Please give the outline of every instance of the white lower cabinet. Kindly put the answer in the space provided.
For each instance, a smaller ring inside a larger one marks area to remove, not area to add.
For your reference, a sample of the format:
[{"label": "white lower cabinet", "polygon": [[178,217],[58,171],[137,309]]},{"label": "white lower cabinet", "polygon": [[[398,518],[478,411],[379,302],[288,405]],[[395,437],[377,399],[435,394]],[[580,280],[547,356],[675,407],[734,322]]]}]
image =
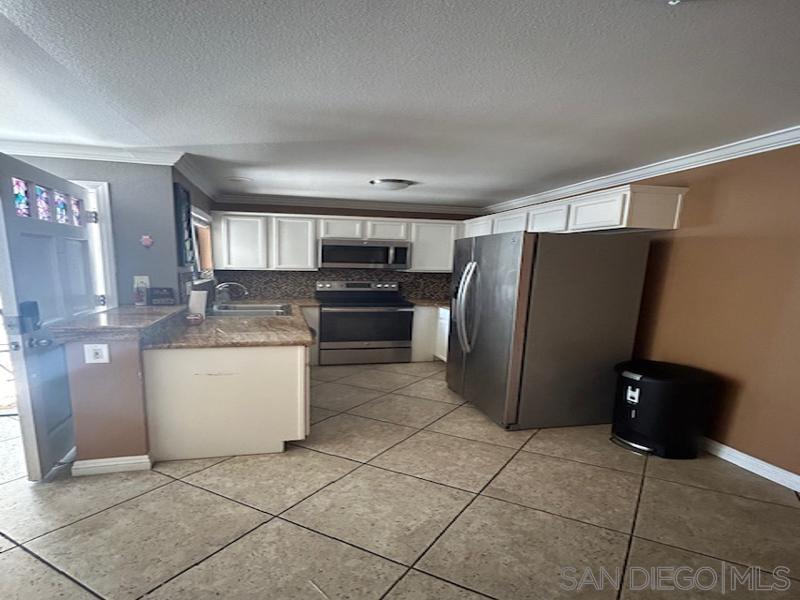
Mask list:
[{"label": "white lower cabinet", "polygon": [[309,357],[311,365],[319,365],[319,345],[318,338],[319,334],[320,310],[318,306],[306,306],[301,308],[303,316],[305,319],[307,324],[312,331],[312,335],[314,336],[314,343],[309,349]]},{"label": "white lower cabinet", "polygon": [[434,357],[445,362],[447,361],[448,348],[450,325],[450,308],[438,307],[438,319],[437,323],[435,344]]},{"label": "white lower cabinet", "polygon": [[411,271],[440,272],[451,272],[453,263],[453,248],[457,233],[458,225],[454,223],[417,222],[411,224]]},{"label": "white lower cabinet", "polygon": [[412,334],[412,362],[424,362],[433,361],[436,341],[437,311],[437,307],[433,306],[422,306],[418,305],[414,307],[414,314]]},{"label": "white lower cabinet", "polygon": [[276,216],[271,218],[271,268],[278,270],[315,270],[317,266],[316,237],[316,218],[282,217]]},{"label": "white lower cabinet", "polygon": [[156,461],[281,452],[286,441],[304,439],[307,429],[307,348],[303,346],[271,346],[267,347],[235,347],[144,350],[143,355],[147,424],[151,459]]},{"label": "white lower cabinet", "polygon": [[267,238],[268,224],[269,217],[262,215],[252,215],[232,213],[214,213],[212,221],[212,236],[214,263],[215,268],[222,269],[262,270],[268,268]]}]

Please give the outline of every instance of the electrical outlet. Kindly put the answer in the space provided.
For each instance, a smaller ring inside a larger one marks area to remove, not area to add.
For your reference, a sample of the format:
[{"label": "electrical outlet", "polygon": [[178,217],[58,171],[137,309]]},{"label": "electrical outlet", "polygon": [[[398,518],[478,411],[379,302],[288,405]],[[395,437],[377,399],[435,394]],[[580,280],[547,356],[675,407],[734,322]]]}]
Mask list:
[{"label": "electrical outlet", "polygon": [[108,344],[83,344],[85,363],[88,364],[97,364],[110,363],[109,349]]}]

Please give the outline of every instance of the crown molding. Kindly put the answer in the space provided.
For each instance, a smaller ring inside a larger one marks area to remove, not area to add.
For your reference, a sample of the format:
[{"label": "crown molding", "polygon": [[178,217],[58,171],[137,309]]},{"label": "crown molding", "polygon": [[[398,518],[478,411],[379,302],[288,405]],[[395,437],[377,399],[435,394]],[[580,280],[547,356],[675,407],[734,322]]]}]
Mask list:
[{"label": "crown molding", "polygon": [[600,177],[519,198],[490,205],[485,209],[491,213],[496,213],[564,198],[626,184],[661,175],[677,172],[800,144],[800,125],[724,145]]},{"label": "crown molding", "polygon": [[327,198],[300,197],[280,195],[239,194],[220,194],[215,199],[216,203],[287,206],[298,206],[323,209],[344,209],[407,212],[476,215],[485,214],[485,209],[476,207],[428,204],[419,204],[404,202],[365,201]]},{"label": "crown molding", "polygon": [[216,198],[218,191],[217,187],[212,179],[207,176],[205,172],[201,169],[191,155],[187,153],[180,157],[180,159],[174,164],[174,168],[182,174],[209,197],[213,200]]},{"label": "crown molding", "polygon": [[95,146],[20,141],[0,140],[0,152],[13,155],[71,159],[173,166],[182,156],[184,152],[172,150]]}]

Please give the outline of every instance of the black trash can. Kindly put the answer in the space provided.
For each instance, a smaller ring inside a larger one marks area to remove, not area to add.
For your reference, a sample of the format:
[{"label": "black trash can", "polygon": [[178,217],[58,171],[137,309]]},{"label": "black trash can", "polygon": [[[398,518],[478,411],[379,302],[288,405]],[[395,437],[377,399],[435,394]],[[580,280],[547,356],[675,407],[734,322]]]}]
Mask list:
[{"label": "black trash can", "polygon": [[696,458],[698,450],[698,443],[706,425],[712,400],[719,390],[719,380],[713,375],[700,369],[672,363],[643,360],[633,360],[618,364],[615,368],[618,374],[612,433],[615,440],[635,450],[653,453],[661,457],[679,459]]}]

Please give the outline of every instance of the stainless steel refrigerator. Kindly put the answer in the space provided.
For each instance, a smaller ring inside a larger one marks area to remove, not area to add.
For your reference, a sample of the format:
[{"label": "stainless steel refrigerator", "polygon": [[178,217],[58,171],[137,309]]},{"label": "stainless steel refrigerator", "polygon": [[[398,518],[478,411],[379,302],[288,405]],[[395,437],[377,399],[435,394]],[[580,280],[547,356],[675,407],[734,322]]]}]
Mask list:
[{"label": "stainless steel refrigerator", "polygon": [[615,383],[614,364],[631,358],[649,249],[649,234],[636,233],[566,234],[539,234],[516,232],[460,239],[455,243],[452,303],[447,370],[447,385],[501,426],[513,429],[611,423]]}]

